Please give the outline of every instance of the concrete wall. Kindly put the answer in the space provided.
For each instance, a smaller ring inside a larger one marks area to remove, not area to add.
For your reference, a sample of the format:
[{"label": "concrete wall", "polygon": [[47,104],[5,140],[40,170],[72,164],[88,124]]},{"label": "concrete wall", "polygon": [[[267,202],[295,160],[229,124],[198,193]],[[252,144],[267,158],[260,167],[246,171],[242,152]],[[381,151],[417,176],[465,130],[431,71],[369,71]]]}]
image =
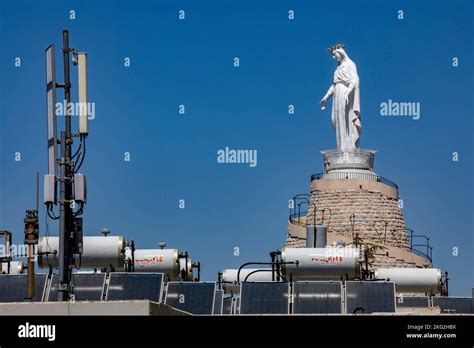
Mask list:
[{"label": "concrete wall", "polygon": [[0,303],[0,315],[29,315],[33,316],[52,315],[103,315],[112,316],[116,315],[123,316],[131,315],[135,316],[166,315],[188,315],[188,313],[175,309],[166,305],[145,300],[138,300],[136,301],[78,302],[60,302],[8,303]]}]

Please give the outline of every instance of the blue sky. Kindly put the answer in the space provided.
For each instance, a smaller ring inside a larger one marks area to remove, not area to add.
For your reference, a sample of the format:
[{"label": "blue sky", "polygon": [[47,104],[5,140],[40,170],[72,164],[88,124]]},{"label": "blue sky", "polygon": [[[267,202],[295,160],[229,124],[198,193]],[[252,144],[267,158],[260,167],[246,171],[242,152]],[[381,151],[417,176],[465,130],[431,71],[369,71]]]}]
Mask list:
[{"label": "blue sky", "polygon": [[[375,172],[399,184],[407,226],[432,238],[435,266],[450,271],[450,295],[470,295],[473,282],[473,120],[473,42],[472,3],[468,1],[340,1],[336,2],[290,1],[8,1],[0,3],[0,77],[0,228],[14,231],[16,243],[22,242],[24,209],[34,207],[35,173],[47,171],[44,58],[44,50],[51,42],[60,47],[62,29],[70,30],[70,45],[89,54],[89,98],[96,103],[96,117],[90,124],[86,159],[81,171],[88,175],[89,198],[84,217],[86,234],[98,234],[103,226],[134,241],[139,248],[155,247],[162,239],[170,246],[189,251],[193,259],[201,261],[204,279],[215,280],[218,270],[235,267],[249,260],[269,261],[268,252],[282,247],[286,236],[289,199],[296,193],[309,193],[309,175],[323,171],[320,150],[336,147],[328,110],[322,113],[317,103],[329,87],[335,64],[325,49],[341,41],[357,65],[360,78],[363,129],[361,147],[377,150]],[[421,119],[380,117],[380,103],[390,100],[421,103]],[[227,147],[258,150],[258,166],[218,164],[216,152]],[[41,206],[41,233],[45,232],[44,210]],[[186,10],[186,20],[178,20],[178,10]],[[295,10],[295,20],[289,21],[287,17],[289,9]],[[184,116],[177,113],[180,103],[187,108]],[[233,58],[240,57],[240,68],[233,68]],[[295,105],[295,115],[288,115],[288,104]],[[123,58],[131,57],[131,67],[125,68]],[[69,10],[76,10],[76,20],[69,20]],[[459,67],[452,67],[452,57],[459,57]],[[397,20],[398,9],[404,10],[404,20]],[[186,209],[179,209],[178,200],[185,199]],[[131,162],[124,162],[124,152],[131,153]],[[459,162],[452,161],[452,152],[459,152]],[[15,57],[21,57],[21,67],[14,67]],[[459,256],[452,256],[452,247],[459,247]],[[21,152],[21,162],[14,161],[15,152]],[[57,224],[50,224],[52,234],[57,233]],[[236,245],[241,249],[238,258],[233,252]],[[73,78],[73,98],[78,97]]]}]

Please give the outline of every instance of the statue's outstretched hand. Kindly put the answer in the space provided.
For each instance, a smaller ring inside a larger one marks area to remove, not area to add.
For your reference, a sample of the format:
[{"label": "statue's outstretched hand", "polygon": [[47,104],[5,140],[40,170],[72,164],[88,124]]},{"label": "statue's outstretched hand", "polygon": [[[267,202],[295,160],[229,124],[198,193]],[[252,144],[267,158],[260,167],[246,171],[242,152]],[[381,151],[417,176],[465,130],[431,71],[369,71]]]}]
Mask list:
[{"label": "statue's outstretched hand", "polygon": [[319,103],[321,108],[324,109],[325,109],[327,104],[327,100],[324,96],[320,101],[320,103]]}]

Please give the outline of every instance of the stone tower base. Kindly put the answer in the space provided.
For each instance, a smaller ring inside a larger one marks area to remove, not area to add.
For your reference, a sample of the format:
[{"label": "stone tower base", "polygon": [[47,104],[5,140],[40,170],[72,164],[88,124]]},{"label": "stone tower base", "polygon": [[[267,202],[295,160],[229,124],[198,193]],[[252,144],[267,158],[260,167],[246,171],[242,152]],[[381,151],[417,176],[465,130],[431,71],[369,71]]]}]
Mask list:
[{"label": "stone tower base", "polygon": [[370,170],[347,169],[347,170],[332,170],[323,174],[313,175],[311,179],[311,193],[306,216],[300,216],[298,220],[290,218],[289,225],[289,234],[285,246],[290,247],[306,247],[306,234],[305,225],[310,224],[325,224],[328,229],[328,244],[341,241],[349,244],[353,242],[355,234],[364,242],[374,246],[375,250],[371,264],[371,268],[378,267],[431,267],[431,261],[427,258],[411,252],[405,222],[398,201],[398,187],[393,183],[378,176]]}]

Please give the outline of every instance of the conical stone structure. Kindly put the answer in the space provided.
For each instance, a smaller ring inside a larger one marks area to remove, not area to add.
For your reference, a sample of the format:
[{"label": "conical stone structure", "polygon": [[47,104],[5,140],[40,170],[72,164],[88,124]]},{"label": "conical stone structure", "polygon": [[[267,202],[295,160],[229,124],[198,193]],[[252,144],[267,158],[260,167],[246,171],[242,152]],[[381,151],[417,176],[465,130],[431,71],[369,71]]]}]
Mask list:
[{"label": "conical stone structure", "polygon": [[350,244],[357,240],[373,247],[374,251],[370,264],[370,268],[383,267],[431,267],[431,262],[428,257],[412,252],[408,232],[399,203],[398,188],[396,184],[377,175],[372,169],[374,157],[374,151],[361,150],[351,155],[351,159],[346,158],[339,161],[337,151],[323,151],[325,167],[325,173],[312,175],[310,183],[310,194],[307,200],[307,213],[290,217],[288,229],[288,237],[284,246],[291,247],[306,247],[306,227],[315,224],[323,224],[327,226],[328,232],[328,244],[342,242]]}]

